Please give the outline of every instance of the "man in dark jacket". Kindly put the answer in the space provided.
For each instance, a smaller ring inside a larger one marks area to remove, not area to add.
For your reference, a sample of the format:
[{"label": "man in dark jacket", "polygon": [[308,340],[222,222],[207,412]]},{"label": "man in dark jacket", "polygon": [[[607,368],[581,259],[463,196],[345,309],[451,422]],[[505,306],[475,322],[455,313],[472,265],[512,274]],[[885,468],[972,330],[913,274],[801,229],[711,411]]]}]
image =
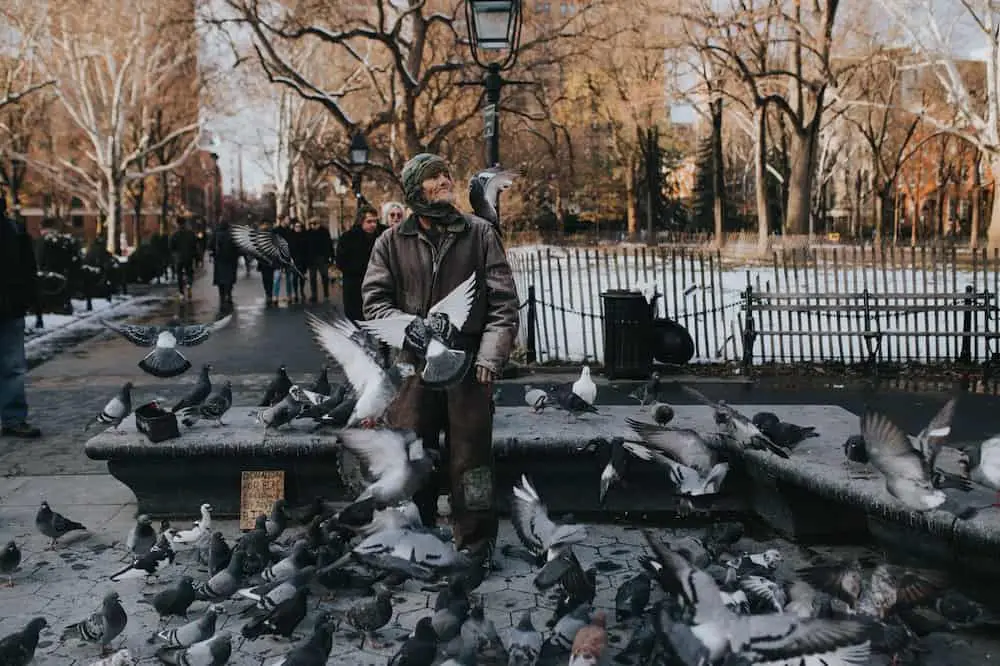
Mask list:
[{"label": "man in dark jacket", "polygon": [[19,222],[7,217],[4,193],[0,192],[0,419],[2,435],[30,439],[40,437],[41,431],[27,422],[28,410],[25,383],[27,364],[24,345],[25,313],[35,305],[38,296],[36,264],[31,237]]},{"label": "man in dark jacket", "polygon": [[216,227],[213,234],[211,254],[213,259],[213,285],[218,287],[220,306],[220,311],[230,311],[233,306],[232,294],[234,285],[236,281],[239,258],[240,254],[231,236],[229,221],[224,219]]},{"label": "man in dark jacket", "polygon": [[[291,232],[288,239],[290,252],[294,263],[303,274],[308,270],[309,260],[309,238],[303,224],[294,218],[291,223]],[[288,272],[288,278],[293,288],[293,303],[305,303],[305,281],[293,272]]]},{"label": "man in dark jacket", "polygon": [[[464,215],[454,207],[454,184],[447,163],[439,156],[423,153],[414,157],[403,166],[402,180],[407,202],[414,214],[381,235],[375,244],[363,283],[364,313],[369,320],[411,314],[426,319],[430,308],[472,275],[477,275],[477,291],[467,318],[451,345],[464,349],[475,361],[460,383],[444,390],[433,390],[422,384],[419,375],[408,379],[384,418],[393,427],[415,430],[426,448],[441,450],[440,433],[445,433],[441,469],[414,498],[425,524],[434,525],[437,519],[437,502],[440,491],[450,491],[452,525],[456,545],[484,565],[490,562],[497,533],[492,447],[492,386],[510,356],[519,326],[518,301],[512,273],[498,234],[489,222],[471,215]],[[413,338],[422,328],[406,333],[410,347],[426,350],[426,339]],[[417,360],[408,352],[402,352],[401,360]]]},{"label": "man in dark jacket", "polygon": [[178,281],[178,292],[181,298],[186,297],[190,301],[192,297],[192,285],[194,277],[194,264],[197,247],[197,238],[194,232],[188,227],[185,218],[178,218],[176,222],[177,229],[170,238],[169,245],[175,273]]},{"label": "man in dark jacket", "polygon": [[385,228],[378,224],[378,211],[364,203],[358,213],[358,222],[339,238],[336,255],[336,263],[342,274],[344,312],[349,319],[359,321],[364,319],[362,308],[362,284],[376,240]]},{"label": "man in dark jacket", "polygon": [[[257,261],[257,268],[261,276],[266,299],[265,304],[268,308],[276,304],[277,297],[273,296],[275,275],[275,269],[268,261]],[[266,232],[271,231],[271,225],[267,222],[263,222],[258,225],[258,230]]]},{"label": "man in dark jacket", "polygon": [[308,242],[309,261],[308,265],[311,297],[310,301],[315,305],[318,301],[318,277],[322,284],[324,299],[329,300],[329,265],[333,256],[333,242],[328,230],[322,226],[318,220],[313,219],[307,232]]}]

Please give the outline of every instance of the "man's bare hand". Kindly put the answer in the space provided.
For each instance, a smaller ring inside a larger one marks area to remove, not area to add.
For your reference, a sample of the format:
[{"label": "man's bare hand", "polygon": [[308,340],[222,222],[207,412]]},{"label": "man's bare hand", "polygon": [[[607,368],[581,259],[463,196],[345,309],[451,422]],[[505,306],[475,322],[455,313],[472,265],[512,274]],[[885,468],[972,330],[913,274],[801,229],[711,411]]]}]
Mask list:
[{"label": "man's bare hand", "polygon": [[486,385],[490,385],[495,381],[496,377],[495,373],[490,369],[481,365],[476,365],[476,378],[479,383]]}]

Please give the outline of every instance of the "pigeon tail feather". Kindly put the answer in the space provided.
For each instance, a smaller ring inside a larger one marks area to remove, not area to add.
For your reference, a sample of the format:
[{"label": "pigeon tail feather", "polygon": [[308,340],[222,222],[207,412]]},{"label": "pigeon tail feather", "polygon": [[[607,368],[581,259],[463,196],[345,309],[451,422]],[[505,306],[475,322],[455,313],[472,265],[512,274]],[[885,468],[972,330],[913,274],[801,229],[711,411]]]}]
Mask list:
[{"label": "pigeon tail feather", "polygon": [[175,349],[163,348],[158,348],[151,352],[138,363],[138,367],[147,373],[158,378],[171,378],[181,375],[192,367],[191,362]]}]

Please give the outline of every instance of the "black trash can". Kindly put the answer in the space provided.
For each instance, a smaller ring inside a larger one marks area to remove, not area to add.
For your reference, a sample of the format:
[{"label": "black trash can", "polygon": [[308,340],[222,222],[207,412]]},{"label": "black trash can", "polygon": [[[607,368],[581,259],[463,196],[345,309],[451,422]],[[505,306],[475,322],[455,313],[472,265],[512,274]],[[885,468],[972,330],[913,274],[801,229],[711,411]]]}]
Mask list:
[{"label": "black trash can", "polygon": [[619,378],[644,379],[651,373],[653,360],[653,307],[641,293],[623,290],[609,290],[601,294],[604,311],[604,364],[606,377],[612,380]]}]

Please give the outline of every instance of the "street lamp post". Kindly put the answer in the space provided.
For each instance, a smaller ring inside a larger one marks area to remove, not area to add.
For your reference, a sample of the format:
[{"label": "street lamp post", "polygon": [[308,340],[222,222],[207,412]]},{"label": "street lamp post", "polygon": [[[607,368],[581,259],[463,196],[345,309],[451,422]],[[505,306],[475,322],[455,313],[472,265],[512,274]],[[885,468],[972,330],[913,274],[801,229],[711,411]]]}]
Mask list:
[{"label": "street lamp post", "polygon": [[360,207],[363,200],[362,189],[362,175],[364,167],[368,164],[369,148],[365,137],[363,133],[357,131],[352,138],[349,150],[349,162],[352,168],[352,189],[354,193],[356,201],[356,211],[360,211]]}]

